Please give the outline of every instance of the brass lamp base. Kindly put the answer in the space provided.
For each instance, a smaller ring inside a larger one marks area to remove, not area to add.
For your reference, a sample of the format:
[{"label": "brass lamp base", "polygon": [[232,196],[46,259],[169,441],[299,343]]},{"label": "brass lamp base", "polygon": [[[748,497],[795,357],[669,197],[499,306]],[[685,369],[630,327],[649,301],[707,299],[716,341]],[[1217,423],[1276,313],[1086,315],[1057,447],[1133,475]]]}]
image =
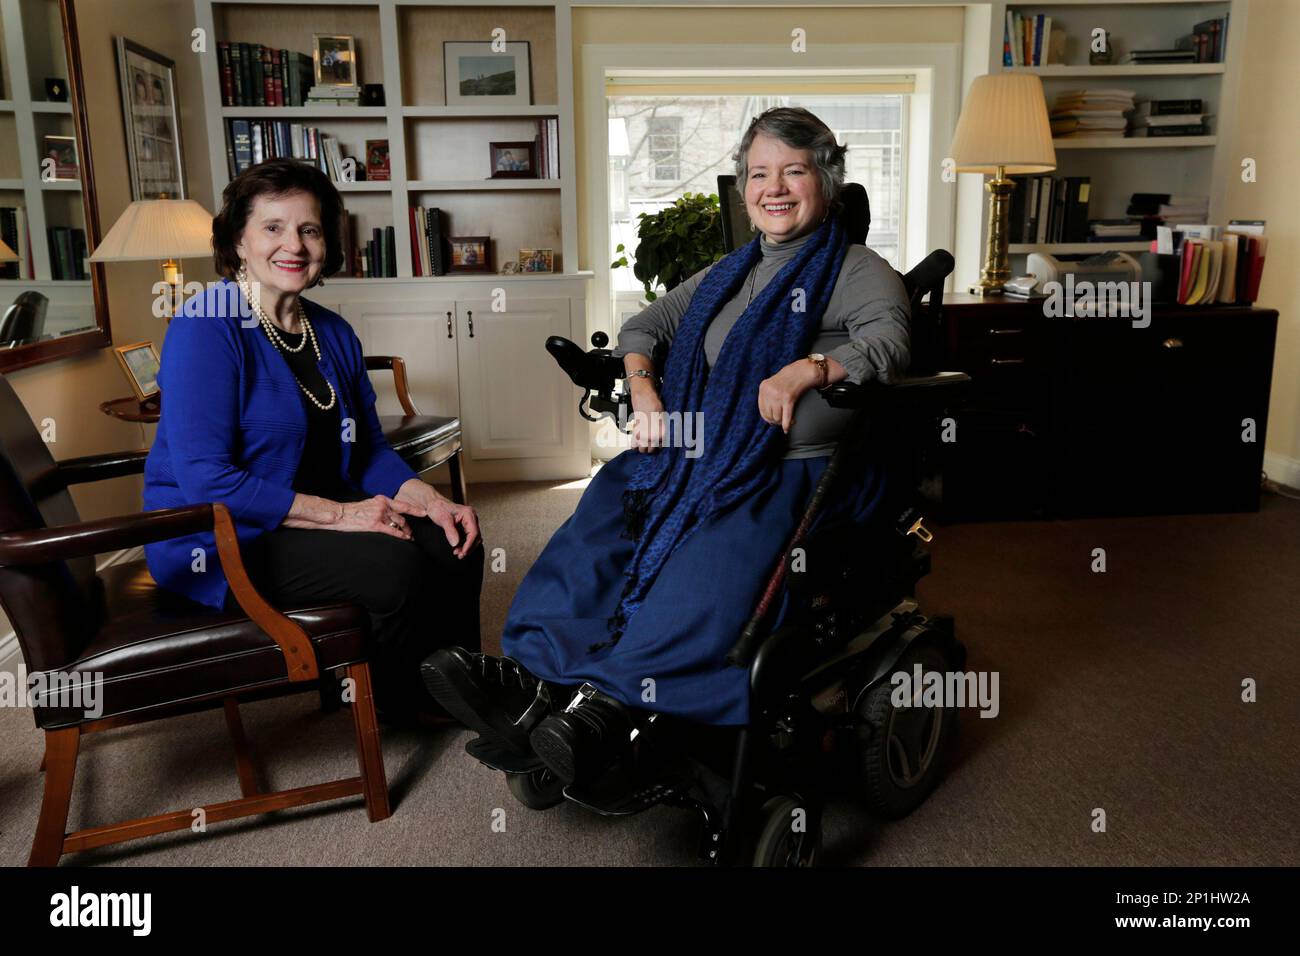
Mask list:
[{"label": "brass lamp base", "polygon": [[1011,277],[1008,254],[1008,235],[1010,198],[1014,189],[1014,182],[1006,177],[1004,167],[998,166],[996,176],[985,184],[989,197],[989,223],[986,246],[985,263],[977,283],[970,287],[970,293],[983,297],[1003,295],[1003,286]]}]

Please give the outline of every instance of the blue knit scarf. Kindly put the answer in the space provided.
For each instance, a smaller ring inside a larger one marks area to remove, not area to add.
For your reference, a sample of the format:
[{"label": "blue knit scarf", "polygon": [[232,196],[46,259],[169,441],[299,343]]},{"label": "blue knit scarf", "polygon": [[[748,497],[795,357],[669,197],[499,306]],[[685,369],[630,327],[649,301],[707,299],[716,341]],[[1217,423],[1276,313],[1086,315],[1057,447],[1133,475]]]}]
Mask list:
[{"label": "blue knit scarf", "polygon": [[715,263],[697,288],[674,335],[666,361],[661,400],[667,413],[680,412],[683,422],[701,412],[700,454],[688,458],[679,434],[669,431],[670,446],[640,456],[623,495],[625,535],[636,541],[620,605],[608,622],[611,638],[590,648],[593,652],[617,642],[673,550],[710,517],[749,497],[766,483],[784,435],[779,427],[767,423],[758,415],[757,398],[760,383],[809,351],[837,280],[847,247],[839,217],[832,214],[750,303],[728,333],[712,371],[707,366],[704,345],[706,330],[722,307],[737,294],[762,255],[759,237]]}]

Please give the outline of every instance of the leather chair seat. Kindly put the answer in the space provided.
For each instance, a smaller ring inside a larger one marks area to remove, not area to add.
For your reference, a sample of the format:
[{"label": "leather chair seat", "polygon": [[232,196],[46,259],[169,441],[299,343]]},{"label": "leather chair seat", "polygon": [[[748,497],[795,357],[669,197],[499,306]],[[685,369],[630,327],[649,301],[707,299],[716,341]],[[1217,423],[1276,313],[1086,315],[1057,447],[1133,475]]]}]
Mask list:
[{"label": "leather chair seat", "polygon": [[[77,659],[60,670],[74,674],[103,674],[97,702],[98,718],[158,709],[165,710],[192,702],[284,682],[284,657],[278,646],[238,608],[219,612],[156,586],[143,560],[114,565],[100,572],[106,622]],[[365,660],[364,643],[369,623],[364,609],[352,604],[306,603],[280,609],[303,629],[312,641],[320,672]],[[36,711],[41,728],[73,725],[87,718],[83,707],[41,706]]]},{"label": "leather chair seat", "polygon": [[459,418],[427,415],[389,415],[380,417],[380,423],[385,436],[395,451],[404,457],[411,452],[418,453],[426,448],[438,445],[458,436],[461,430]]}]

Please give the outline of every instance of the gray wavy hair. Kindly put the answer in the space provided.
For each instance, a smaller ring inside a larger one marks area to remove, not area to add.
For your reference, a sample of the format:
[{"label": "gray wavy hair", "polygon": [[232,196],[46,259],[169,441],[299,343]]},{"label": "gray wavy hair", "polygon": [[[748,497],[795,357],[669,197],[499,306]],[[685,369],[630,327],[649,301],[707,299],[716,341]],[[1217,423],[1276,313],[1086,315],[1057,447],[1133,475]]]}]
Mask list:
[{"label": "gray wavy hair", "polygon": [[765,111],[753,119],[732,156],[735,165],[738,189],[743,197],[747,180],[747,153],[755,137],[761,133],[774,137],[791,148],[811,150],[814,167],[820,181],[824,198],[831,208],[836,209],[840,206],[840,194],[845,178],[845,156],[848,148],[838,144],[834,134],[819,118],[806,109],[798,107],[775,107]]}]

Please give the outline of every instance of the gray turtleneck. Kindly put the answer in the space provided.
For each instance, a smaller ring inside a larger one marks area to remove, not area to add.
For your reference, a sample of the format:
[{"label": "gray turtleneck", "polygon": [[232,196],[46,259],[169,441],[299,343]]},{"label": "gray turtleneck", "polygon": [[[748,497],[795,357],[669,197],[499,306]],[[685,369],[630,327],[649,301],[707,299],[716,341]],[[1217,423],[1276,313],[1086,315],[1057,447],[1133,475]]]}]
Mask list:
[{"label": "gray turtleneck", "polygon": [[[853,384],[876,380],[888,383],[904,373],[909,363],[909,302],[899,275],[882,257],[863,245],[850,245],[810,352],[821,352],[843,364]],[[628,352],[651,356],[656,346],[667,348],[694,293],[709,268],[705,268],[653,302],[648,308],[623,323],[613,354],[621,357]],[[727,335],[751,300],[813,235],[782,243],[769,243],[764,236],[760,241],[762,256],[733,298],[724,304],[706,332],[704,347],[707,364],[712,369]],[[831,408],[814,388],[803,395],[796,404],[784,458],[810,458],[830,455],[852,412]]]}]

